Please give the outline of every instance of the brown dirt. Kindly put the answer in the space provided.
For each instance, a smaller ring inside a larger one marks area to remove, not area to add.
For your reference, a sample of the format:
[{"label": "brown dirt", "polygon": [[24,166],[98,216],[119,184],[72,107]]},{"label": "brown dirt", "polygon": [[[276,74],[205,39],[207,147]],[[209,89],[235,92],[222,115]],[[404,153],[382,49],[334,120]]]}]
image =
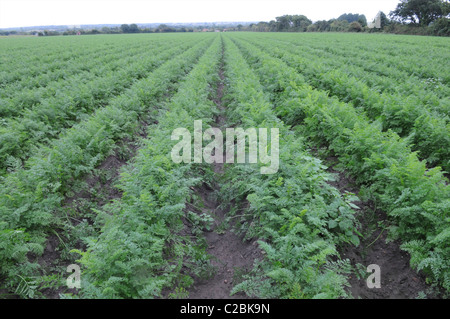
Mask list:
[{"label": "brown dirt", "polygon": [[[362,264],[364,271],[371,263],[380,266],[381,276],[381,288],[368,288],[366,279],[354,273],[348,278],[351,286],[348,290],[354,298],[363,299],[413,299],[419,297],[419,293],[425,293],[427,298],[440,298],[438,292],[427,284],[424,275],[413,270],[409,265],[410,255],[406,252],[400,249],[401,242],[397,240],[387,242],[389,221],[386,213],[376,208],[372,201],[360,201],[353,203],[361,208],[357,214],[357,218],[361,224],[360,231],[363,236],[360,246],[346,245],[340,249],[341,259],[350,259],[352,266],[356,269],[356,264]],[[336,157],[328,157],[325,162],[331,164],[327,171],[337,175],[336,181],[328,183],[338,189],[341,193],[350,192],[358,195],[359,190],[354,181],[343,172],[334,169],[332,165],[338,161]],[[371,274],[366,272],[366,276]]]},{"label": "brown dirt", "polygon": [[254,260],[261,257],[262,255],[255,239],[244,241],[242,237],[235,234],[231,228],[221,229],[220,227],[229,212],[230,206],[224,208],[220,208],[220,204],[217,200],[216,192],[221,190],[217,184],[212,188],[206,187],[196,188],[197,195],[201,197],[205,206],[202,212],[206,212],[214,216],[214,224],[211,230],[205,233],[205,237],[207,245],[206,251],[211,257],[211,264],[215,269],[214,277],[206,279],[196,278],[194,285],[190,290],[189,295],[189,299],[232,299],[234,298],[245,299],[248,297],[243,293],[241,293],[230,296],[234,281],[239,274],[249,272],[253,267]]},{"label": "brown dirt", "polygon": [[[220,191],[219,181],[224,172],[224,164],[220,163],[213,163],[213,168],[216,178],[210,187],[206,186],[196,189],[196,193],[203,201],[205,207],[204,211],[209,213],[215,220],[211,231],[205,233],[205,237],[208,247],[206,251],[212,257],[211,264],[216,271],[213,277],[208,279],[204,279],[196,278],[193,286],[189,292],[189,299],[231,299],[235,298],[244,299],[248,298],[244,293],[240,293],[230,296],[234,281],[241,274],[250,271],[253,267],[254,260],[261,257],[262,255],[255,239],[247,241],[243,241],[243,237],[234,233],[231,227],[225,229],[220,228],[228,214],[232,205],[240,205],[235,203],[228,203],[224,205],[217,200],[217,195]],[[222,101],[224,90],[224,70],[222,61],[219,72],[220,81],[218,84],[216,93],[213,100],[221,113],[215,117],[216,128],[224,128],[226,125],[226,118],[222,115],[225,108]]]}]

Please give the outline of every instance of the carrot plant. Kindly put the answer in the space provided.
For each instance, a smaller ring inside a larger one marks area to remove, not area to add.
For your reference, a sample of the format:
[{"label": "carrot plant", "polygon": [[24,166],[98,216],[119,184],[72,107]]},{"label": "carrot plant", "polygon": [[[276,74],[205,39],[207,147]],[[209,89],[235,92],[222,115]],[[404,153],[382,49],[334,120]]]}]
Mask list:
[{"label": "carrot plant", "polygon": [[411,151],[409,143],[391,131],[383,132],[380,122],[371,123],[364,115],[357,112],[353,106],[339,101],[324,92],[315,90],[305,82],[303,77],[285,63],[240,40],[239,46],[259,76],[263,84],[275,103],[278,116],[291,126],[296,126],[301,133],[312,141],[326,145],[328,149],[338,156],[340,162],[355,178],[363,187],[362,193],[376,202],[380,208],[384,209],[396,224],[391,229],[391,237],[400,238],[404,243],[402,247],[411,254],[411,263],[416,269],[424,271],[430,279],[449,290],[449,249],[447,244],[449,224],[448,211],[450,189],[440,167],[428,169],[425,162],[418,159],[417,153]]},{"label": "carrot plant", "polygon": [[[298,49],[292,49],[291,46],[277,43],[272,45],[264,45],[260,42],[256,42],[256,45],[273,56],[279,58],[298,71],[305,79],[310,84],[317,89],[327,91],[332,95],[339,97],[343,101],[351,104],[356,108],[361,108],[366,115],[372,120],[376,120],[380,122],[384,131],[391,130],[410,140],[412,149],[419,152],[419,157],[426,160],[431,166],[440,166],[447,170],[450,170],[450,129],[449,116],[430,110],[428,106],[420,101],[420,96],[395,93],[381,93],[369,86],[361,79],[354,77],[345,66],[338,68],[335,64],[329,65],[324,63],[313,55],[299,54]],[[442,103],[447,102],[446,108],[450,107],[447,100],[443,99]],[[439,103],[441,99],[436,99]]]},{"label": "carrot plant", "polygon": [[348,296],[345,290],[347,284],[346,273],[351,269],[348,260],[342,260],[336,264],[332,259],[338,257],[337,246],[345,242],[359,245],[359,238],[355,230],[354,206],[352,202],[357,196],[345,197],[327,183],[331,178],[320,161],[308,153],[302,140],[276,117],[273,106],[254,72],[249,67],[232,41],[226,37],[226,72],[228,76],[227,97],[227,118],[235,125],[239,124],[245,127],[276,127],[280,129],[280,168],[276,174],[268,175],[258,174],[258,168],[251,165],[228,165],[226,171],[228,182],[224,186],[225,202],[236,198],[249,202],[249,208],[240,213],[243,217],[239,218],[240,229],[248,238],[257,237],[261,248],[265,253],[265,258],[256,263],[254,269],[243,282],[234,287],[233,292],[245,291],[250,296],[266,298],[335,298]]},{"label": "carrot plant", "polygon": [[[151,116],[152,111],[164,97],[176,88],[180,79],[185,74],[211,41],[205,39],[176,58],[164,63],[145,78],[136,83],[122,95],[113,100],[107,107],[100,109],[86,121],[80,123],[68,131],[59,139],[52,142],[50,146],[42,148],[38,153],[27,161],[26,168],[20,168],[1,179],[2,187],[0,191],[0,218],[7,241],[1,243],[12,250],[17,249],[23,254],[2,255],[0,262],[1,274],[5,279],[9,288],[19,284],[15,275],[18,270],[23,277],[39,274],[40,266],[27,258],[23,258],[31,248],[38,255],[42,254],[45,242],[50,229],[67,226],[66,214],[62,209],[62,201],[75,182],[97,167],[105,157],[113,151],[117,142],[126,138],[130,139],[137,131],[141,116]],[[17,241],[16,236],[11,236],[15,231],[24,232]],[[10,266],[20,264],[19,268]],[[18,247],[22,243],[27,244]]]},{"label": "carrot plant", "polygon": [[154,55],[149,55],[149,51],[141,54],[146,58],[142,59],[133,57],[131,63],[127,63],[127,68],[115,72],[106,70],[104,76],[95,76],[95,72],[92,72],[93,79],[88,81],[78,81],[84,77],[76,77],[71,81],[61,81],[57,86],[48,88],[51,92],[55,92],[29,109],[22,110],[22,117],[14,118],[6,122],[4,126],[0,128],[0,170],[6,170],[10,161],[26,160],[32,152],[39,148],[58,136],[64,129],[72,126],[78,122],[88,118],[90,114],[98,108],[106,105],[112,99],[124,91],[135,82],[143,78],[154,69],[178,53],[188,48],[190,44],[186,43],[167,50],[167,47],[158,48],[153,51]]},{"label": "carrot plant", "polygon": [[[201,169],[207,169],[203,163],[199,168],[192,164],[177,164],[172,161],[171,154],[174,143],[170,138],[174,129],[181,127],[193,130],[194,119],[204,119],[205,123],[212,122],[214,111],[214,105],[210,98],[210,87],[217,79],[221,48],[220,38],[216,37],[213,43],[181,84],[179,89],[157,118],[158,124],[149,127],[149,135],[133,162],[123,170],[118,187],[124,192],[121,199],[103,208],[100,216],[103,226],[99,238],[88,239],[88,251],[78,251],[82,257],[80,261],[84,267],[83,276],[85,285],[81,293],[84,298],[148,298],[161,297],[163,289],[168,288],[175,292],[183,290],[193,282],[191,276],[198,275],[201,269],[208,268],[209,260],[206,254],[204,244],[198,239],[180,234],[184,227],[185,205],[193,195],[192,187],[205,182],[205,175]],[[188,212],[185,217],[192,222]],[[183,274],[186,268],[190,271]],[[107,212],[114,212],[113,216]]]}]

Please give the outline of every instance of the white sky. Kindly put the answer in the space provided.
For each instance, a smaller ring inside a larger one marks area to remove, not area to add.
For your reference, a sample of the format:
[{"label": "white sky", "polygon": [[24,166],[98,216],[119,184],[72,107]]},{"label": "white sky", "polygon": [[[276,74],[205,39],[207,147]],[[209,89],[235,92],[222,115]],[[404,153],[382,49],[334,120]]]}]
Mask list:
[{"label": "white sky", "polygon": [[268,21],[285,14],[303,14],[313,21],[335,18],[344,13],[354,13],[365,14],[368,20],[372,20],[380,9],[387,14],[395,8],[400,0],[76,0],[0,0],[0,28],[27,26],[53,25],[107,24],[140,23],[189,22],[240,21]]}]

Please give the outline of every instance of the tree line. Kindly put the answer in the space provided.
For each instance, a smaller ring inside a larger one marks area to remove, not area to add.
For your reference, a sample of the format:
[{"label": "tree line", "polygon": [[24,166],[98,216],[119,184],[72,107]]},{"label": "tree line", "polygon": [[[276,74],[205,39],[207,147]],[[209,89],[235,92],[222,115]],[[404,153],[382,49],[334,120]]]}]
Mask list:
[{"label": "tree line", "polygon": [[[166,24],[161,24],[158,26],[153,28],[147,27],[140,27],[136,24],[123,24],[115,27],[107,26],[100,28],[77,28],[62,30],[52,30],[30,31],[4,30],[0,30],[0,35],[32,35],[45,36],[68,35],[78,35],[101,34],[121,34],[144,33],[156,33],[179,32],[196,32],[206,30],[214,32],[215,28],[207,25],[203,26],[170,26]],[[222,26],[219,30],[224,30]]]},{"label": "tree line", "polygon": [[[78,29],[67,30],[63,32],[53,31],[42,31],[37,35],[56,35],[95,34],[148,33],[215,31],[243,31],[266,32],[381,32],[404,34],[450,36],[450,5],[449,0],[400,0],[396,8],[387,15],[380,11],[380,22],[377,28],[371,27],[365,15],[348,13],[342,14],[337,19],[322,20],[314,22],[304,15],[284,15],[268,22],[263,21],[245,25],[213,27],[209,26],[171,26],[162,24],[155,28],[140,27],[136,24],[124,24],[120,26],[86,30]],[[16,31],[0,31],[0,35],[22,34]]]},{"label": "tree line", "polygon": [[78,33],[83,34],[121,34],[144,33],[155,33],[178,32],[195,32],[194,28],[190,27],[174,27],[162,24],[155,28],[150,28],[146,27],[144,28],[140,27],[136,24],[123,24],[116,27],[103,27],[100,29],[82,30],[68,30],[63,32],[63,35],[73,35]]},{"label": "tree line", "polygon": [[401,0],[395,9],[389,13],[389,18],[384,12],[380,12],[380,23],[379,28],[370,28],[367,19],[364,15],[348,13],[343,14],[336,19],[324,20],[313,22],[304,15],[283,15],[269,22],[262,21],[258,23],[254,23],[247,26],[237,26],[236,31],[275,32],[375,32],[380,31],[392,33],[429,35],[450,36],[450,22],[449,18],[450,10],[450,4],[448,0]]},{"label": "tree line", "polygon": [[324,20],[313,22],[304,15],[285,15],[278,17],[274,20],[267,22],[262,21],[258,23],[251,24],[247,27],[241,26],[237,26],[236,31],[246,31],[269,32],[347,32],[358,32],[363,31],[366,26],[367,28],[367,20],[365,15],[346,13],[336,19]]}]

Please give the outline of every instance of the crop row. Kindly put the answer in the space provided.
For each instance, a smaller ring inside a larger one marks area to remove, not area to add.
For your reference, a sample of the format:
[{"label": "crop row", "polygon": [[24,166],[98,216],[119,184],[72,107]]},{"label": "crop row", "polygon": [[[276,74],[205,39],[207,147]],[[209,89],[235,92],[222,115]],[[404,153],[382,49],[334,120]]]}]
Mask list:
[{"label": "crop row", "polygon": [[[173,129],[182,127],[192,131],[194,120],[202,119],[204,123],[211,124],[213,116],[217,111],[211,99],[211,84],[216,81],[221,47],[218,39],[188,76],[149,132],[149,136],[136,158],[122,173],[119,188],[124,192],[121,200],[106,206],[99,217],[104,223],[100,237],[89,241],[87,252],[78,251],[82,256],[81,261],[84,266],[82,296],[92,298],[142,298],[161,297],[164,288],[187,289],[193,281],[192,276],[199,276],[208,271],[208,256],[204,253],[205,248],[200,239],[178,234],[184,229],[183,217],[193,224],[208,224],[208,217],[185,212],[185,206],[193,197],[192,187],[217,180],[208,165],[174,164],[171,158],[172,143],[167,143]],[[259,243],[268,256],[262,271],[256,266],[253,276],[235,288],[235,292],[242,290],[251,295],[262,297],[338,297],[347,295],[344,289],[346,278],[341,273],[350,267],[346,262],[331,263],[330,257],[338,254],[335,245],[340,242],[359,242],[354,232],[354,220],[351,201],[354,197],[347,193],[346,198],[325,182],[330,178],[319,161],[307,154],[296,136],[277,119],[258,81],[232,42],[225,38],[224,50],[227,98],[226,102],[230,125],[278,127],[281,131],[281,173],[267,177],[260,174],[258,165],[235,165],[227,167],[227,183],[223,185],[225,199],[248,199],[251,205],[245,215],[250,217],[242,221],[242,229],[250,236],[258,236],[264,240]],[[266,280],[258,281],[260,275]]]},{"label": "crop row", "polygon": [[[309,43],[293,41],[296,39],[284,39],[274,38],[273,40],[284,45],[288,44],[292,52],[298,52],[298,50],[310,57],[314,57],[314,61],[318,59],[327,66],[331,66],[356,77],[362,79],[370,86],[377,91],[393,93],[401,93],[405,95],[413,94],[420,99],[421,104],[428,105],[433,108],[444,111],[448,114],[449,110],[448,101],[441,101],[439,101],[449,96],[449,88],[437,79],[424,79],[393,67],[387,61],[390,57],[386,57],[384,62],[378,58],[375,62],[370,58],[376,54],[367,48],[363,49],[364,54],[355,55],[349,54],[348,50],[344,47],[335,48],[331,52],[325,44],[312,46]],[[436,65],[439,61],[431,61]],[[446,102],[446,105],[439,105],[444,102]]]},{"label": "crop row", "polygon": [[323,65],[320,60],[314,60],[314,57],[306,55],[301,51],[295,54],[289,52],[289,48],[276,43],[277,47],[268,40],[263,49],[261,43],[256,45],[265,51],[282,60],[295,69],[316,88],[328,90],[333,95],[354,106],[363,108],[370,119],[379,121],[384,131],[391,129],[403,137],[410,135],[413,150],[419,151],[420,158],[426,159],[430,166],[442,166],[445,170],[450,170],[450,129],[449,118],[430,111],[420,104],[419,99],[413,96],[405,97],[398,94],[380,94],[358,79],[334,67],[328,67]]},{"label": "crop row", "polygon": [[116,143],[126,138],[131,139],[138,128],[142,117],[156,108],[178,85],[179,80],[191,69],[197,59],[211,42],[211,38],[207,37],[191,48],[159,66],[145,78],[136,82],[120,96],[111,101],[108,106],[99,109],[88,119],[76,125],[62,135],[59,139],[52,141],[48,147],[44,147],[28,161],[27,168],[17,170],[0,179],[0,237],[1,241],[0,260],[1,275],[8,287],[15,287],[21,279],[35,274],[40,270],[40,266],[32,260],[28,261],[29,252],[41,256],[49,230],[67,226],[67,214],[62,207],[63,200],[74,184],[100,164],[103,159],[115,149]]},{"label": "crop row", "polygon": [[424,79],[435,79],[440,81],[445,85],[450,82],[450,78],[447,70],[441,66],[447,65],[448,55],[445,49],[449,46],[444,39],[422,38],[418,39],[414,37],[411,38],[412,41],[403,41],[394,36],[385,36],[377,41],[376,36],[368,35],[357,35],[357,41],[355,41],[355,37],[351,35],[341,35],[337,37],[331,34],[320,37],[304,37],[300,38],[288,37],[290,41],[307,45],[312,47],[319,48],[336,55],[344,54],[349,57],[361,58],[365,58],[368,63],[378,63],[389,66],[392,69],[402,71],[412,76]]},{"label": "crop row", "polygon": [[416,153],[412,152],[407,142],[391,131],[383,132],[379,123],[371,123],[352,106],[328,95],[324,92],[315,90],[308,85],[297,70],[244,41],[235,41],[246,56],[247,60],[257,73],[275,105],[277,114],[286,123],[295,127],[310,140],[325,146],[338,157],[341,164],[363,188],[362,193],[365,197],[373,199],[377,206],[387,212],[395,226],[391,227],[391,235],[404,241],[402,247],[411,254],[411,264],[418,270],[424,271],[428,276],[441,284],[446,290],[450,290],[450,249],[448,244],[450,229],[448,214],[450,205],[450,188],[440,168],[427,169],[424,161],[418,160]]},{"label": "crop row", "polygon": [[[82,73],[86,77],[92,76],[110,68],[112,63],[125,58],[129,59],[133,58],[137,58],[138,53],[151,49],[149,45],[144,46],[136,45],[128,47],[126,53],[123,47],[119,46],[105,51],[101,48],[94,47],[88,52],[77,50],[72,51],[73,56],[69,59],[46,64],[42,62],[37,63],[44,65],[45,69],[40,70],[40,72],[33,75],[20,75],[19,80],[12,83],[3,83],[0,98],[12,98],[18,95],[29,94],[33,93],[37,89],[41,89],[46,87],[53,82],[61,80],[68,81],[70,77]],[[13,72],[21,72],[16,64],[16,68]],[[27,69],[26,64],[22,67]],[[121,64],[117,64],[116,68]]]},{"label": "crop row", "polygon": [[211,123],[215,109],[214,103],[210,98],[212,88],[217,79],[221,48],[220,37],[216,37],[213,43],[180,85],[178,91],[155,119],[158,123],[148,128],[148,136],[135,158],[122,172],[118,187],[124,192],[120,200],[102,208],[103,213],[98,217],[105,221],[100,236],[90,240],[88,249],[84,252],[79,251],[84,268],[82,298],[149,298],[160,297],[164,288],[186,288],[193,280],[189,274],[197,274],[209,264],[204,245],[190,236],[180,234],[184,228],[183,219],[191,220],[202,223],[202,217],[194,214],[185,217],[185,205],[193,196],[192,187],[201,184],[205,181],[205,175],[202,171],[203,164],[200,168],[188,163],[176,164],[171,160],[171,151],[174,143],[171,139],[172,131],[178,128],[185,128],[192,132],[194,120],[202,119],[205,125]]},{"label": "crop row", "polygon": [[[257,237],[260,247],[265,253],[265,259],[257,263],[252,271],[243,282],[234,287],[233,292],[245,291],[249,296],[261,298],[336,298],[348,296],[345,288],[347,284],[346,274],[350,271],[351,266],[348,260],[340,260],[336,247],[343,243],[359,244],[354,212],[356,196],[350,193],[342,194],[326,182],[333,178],[326,171],[320,160],[309,154],[300,136],[292,131],[277,118],[274,108],[256,74],[251,69],[236,46],[228,37],[225,37],[225,69],[227,78],[226,97],[226,114],[230,125],[246,128],[279,128],[279,169],[275,174],[263,175],[259,170],[262,163],[258,165],[226,165],[227,184],[222,186],[222,190],[225,202],[238,201],[248,201],[249,207],[238,213],[243,216],[238,221],[239,228],[248,238]],[[268,148],[272,154],[276,154],[275,135],[271,134]],[[337,257],[339,261],[332,261]]]},{"label": "crop row", "polygon": [[[42,87],[27,89],[24,90],[19,88],[16,92],[14,85],[8,86],[5,91],[11,90],[11,95],[3,97],[0,101],[0,113],[4,118],[13,117],[19,117],[23,115],[23,111],[44,103],[46,99],[53,98],[57,95],[72,95],[78,91],[78,87],[97,81],[103,77],[107,76],[111,76],[111,73],[126,69],[133,70],[132,66],[136,67],[148,51],[148,48],[136,48],[136,49],[124,52],[124,50],[101,55],[97,59],[93,61],[91,66],[74,65],[83,71],[78,72],[77,68],[74,68],[75,72],[72,74],[70,70],[61,70],[66,72],[63,79],[53,81]],[[154,51],[154,53],[162,52],[161,48]]]},{"label": "crop row", "polygon": [[[191,43],[184,43],[169,49],[156,50],[154,55],[146,53],[144,59],[136,61],[117,72],[110,72],[103,76],[87,82],[78,84],[74,83],[74,87],[69,87],[65,90],[58,91],[55,95],[40,102],[42,102],[23,112],[23,117],[7,121],[5,126],[0,128],[0,169],[5,169],[10,165],[17,165],[17,159],[24,160],[39,147],[57,137],[61,132],[88,117],[96,109],[105,105],[113,98],[137,81],[145,76],[149,72],[188,47]],[[61,81],[62,86],[68,84]]]},{"label": "crop row", "polygon": [[[16,42],[4,42],[0,44],[2,46],[7,46],[0,55],[0,62],[2,65],[2,70],[0,73],[0,87],[4,87],[18,81],[26,81],[31,78],[39,76],[49,71],[64,67],[67,63],[71,64],[72,61],[95,52],[108,52],[117,48],[117,41],[110,41],[113,39],[106,37],[84,38],[73,39],[58,37],[57,38],[35,39],[17,39]],[[135,39],[122,38],[119,44],[122,46],[133,48],[137,47]],[[24,45],[15,46],[21,43]]]},{"label": "crop row", "polygon": [[0,74],[0,85],[3,87],[18,81],[22,81],[28,78],[52,71],[69,62],[73,59],[84,55],[88,55],[93,52],[98,52],[97,50],[108,49],[97,44],[94,48],[84,50],[80,50],[80,48],[49,45],[38,47],[33,47],[28,42],[27,46],[14,49],[14,47],[9,47],[4,50],[4,53],[1,57],[2,66],[4,66]]}]

